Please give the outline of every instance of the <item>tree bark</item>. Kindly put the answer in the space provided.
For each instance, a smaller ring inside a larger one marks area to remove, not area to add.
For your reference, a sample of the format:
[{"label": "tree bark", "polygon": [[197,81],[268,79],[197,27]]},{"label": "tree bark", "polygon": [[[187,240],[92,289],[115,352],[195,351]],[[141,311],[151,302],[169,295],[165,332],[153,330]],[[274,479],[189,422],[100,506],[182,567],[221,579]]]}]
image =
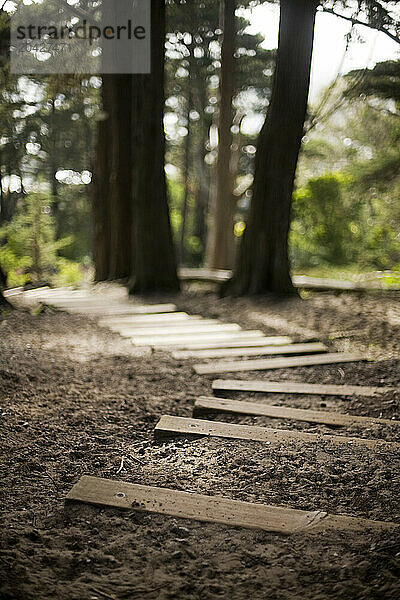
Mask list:
[{"label": "tree bark", "polygon": [[246,230],[243,239],[236,273],[226,290],[240,295],[270,292],[288,294],[295,293],[291,280],[288,255],[288,239],[293,188],[298,158],[302,139],[308,99],[316,6],[317,0],[281,0],[279,40],[272,97],[267,116],[259,137],[256,158],[252,201]]},{"label": "tree bark", "polygon": [[129,278],[131,272],[132,250],[131,240],[132,230],[132,179],[131,138],[130,134],[131,128],[132,93],[132,74],[113,74],[112,79],[112,87],[111,124],[112,136],[110,186],[110,250],[108,278],[112,280]]},{"label": "tree bark", "polygon": [[110,216],[111,208],[109,200],[110,192],[109,171],[111,158],[110,153],[110,143],[112,139],[111,118],[110,118],[112,98],[112,75],[102,75],[102,117],[98,122],[95,158],[95,162],[93,170],[92,191],[93,219],[93,235],[95,274],[95,281],[103,281],[108,279],[110,270],[111,235],[110,226]]},{"label": "tree bark", "polygon": [[5,290],[6,284],[6,277],[0,265],[0,310],[3,308],[12,308],[12,306],[4,296],[3,293],[4,288]]},{"label": "tree bark", "polygon": [[184,175],[184,195],[181,216],[182,221],[181,222],[179,246],[179,262],[182,266],[185,261],[185,245],[186,229],[190,188],[189,178],[190,170],[191,135],[190,110],[191,112],[191,99],[190,80],[187,98],[187,135],[185,139]]},{"label": "tree bark", "polygon": [[223,38],[221,54],[220,91],[220,102],[218,132],[218,155],[216,171],[216,195],[212,211],[207,256],[207,262],[209,267],[217,269],[228,269],[233,267],[233,179],[230,167],[232,136],[231,130],[232,122],[232,103],[234,92],[234,56],[236,39],[235,16],[235,8],[236,0],[223,0]]},{"label": "tree bark", "polygon": [[158,0],[152,0],[151,5],[151,75],[133,75],[133,110],[132,114],[133,160],[133,217],[134,231],[133,274],[130,287],[131,294],[157,291],[175,291],[179,290],[175,255],[170,224],[164,166],[165,144],[163,119],[164,109],[164,54],[165,32],[165,3]]}]

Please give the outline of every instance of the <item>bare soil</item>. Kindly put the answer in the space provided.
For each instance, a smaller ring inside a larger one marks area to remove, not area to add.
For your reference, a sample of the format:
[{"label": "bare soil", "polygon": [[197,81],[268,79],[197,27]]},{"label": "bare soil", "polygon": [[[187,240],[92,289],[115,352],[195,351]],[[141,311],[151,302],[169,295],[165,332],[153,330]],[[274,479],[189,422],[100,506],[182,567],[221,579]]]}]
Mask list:
[{"label": "bare soil", "polygon": [[[210,439],[168,441],[159,445],[153,439],[153,429],[161,413],[190,417],[195,396],[211,394],[211,378],[194,374],[191,361],[175,361],[167,352],[134,349],[129,341],[97,325],[94,318],[48,309],[36,314],[20,309],[0,317],[0,381],[2,529],[0,544],[0,599],[5,600],[29,600],[210,599],[376,599],[400,599],[400,540],[397,534],[363,532],[353,536],[340,532],[287,536],[147,514],[64,504],[64,497],[81,475],[85,474],[238,499],[400,523],[400,456],[391,451],[373,452],[367,448],[298,444],[270,444]],[[292,335],[295,340],[321,339],[337,350],[362,350],[372,362],[236,374],[230,378],[302,381],[321,383],[400,386],[400,303],[397,295],[310,294],[304,299],[223,299],[201,286],[193,286],[179,296],[166,298],[183,310],[275,334]],[[381,397],[353,399],[270,394],[272,403],[400,419],[400,393],[394,392]],[[210,418],[330,433],[333,428],[268,419],[219,416]],[[366,429],[334,429],[336,434],[396,439],[395,428],[376,426]]]}]

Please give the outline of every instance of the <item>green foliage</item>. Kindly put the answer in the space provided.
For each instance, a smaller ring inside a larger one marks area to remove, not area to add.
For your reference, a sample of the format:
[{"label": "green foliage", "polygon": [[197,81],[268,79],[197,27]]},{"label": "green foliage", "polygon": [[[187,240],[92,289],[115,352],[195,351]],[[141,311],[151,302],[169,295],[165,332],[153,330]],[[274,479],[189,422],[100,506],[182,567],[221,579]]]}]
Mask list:
[{"label": "green foliage", "polygon": [[71,240],[68,245],[61,248],[59,254],[63,257],[71,261],[80,261],[91,254],[92,219],[91,208],[91,204],[88,197],[87,186],[81,185],[68,185],[62,184],[59,189],[58,204],[59,217],[58,234],[61,238],[67,237]]},{"label": "green foliage", "polygon": [[54,220],[51,214],[52,199],[49,195],[41,192],[36,192],[28,195],[18,209],[12,220],[0,228],[0,261],[4,269],[8,274],[8,285],[13,286],[22,285],[29,281],[51,280],[58,270],[65,283],[76,284],[79,279],[77,269],[70,261],[58,258],[58,254],[65,251],[73,241],[71,237],[65,237],[55,241],[55,231]]},{"label": "green foliage", "polygon": [[57,272],[53,279],[56,286],[78,286],[89,272],[91,271],[86,268],[85,270],[85,265],[74,262],[64,258],[58,258],[56,262],[56,266]]},{"label": "green foliage", "polygon": [[297,190],[294,195],[292,228],[290,234],[292,261],[294,269],[331,265],[341,266],[358,265],[359,270],[372,269],[395,269],[400,260],[400,185],[385,194],[380,194],[373,188],[360,197],[360,185],[350,177],[338,172],[311,179],[305,187]]},{"label": "green foliage", "polygon": [[349,223],[352,211],[342,192],[342,185],[343,181],[338,174],[329,174],[316,178],[310,179],[306,187],[295,192],[293,206],[294,216],[292,227],[293,258],[295,263],[305,266],[325,262],[336,264],[344,264],[353,259],[350,249],[352,245],[352,238],[356,237],[358,230]]}]

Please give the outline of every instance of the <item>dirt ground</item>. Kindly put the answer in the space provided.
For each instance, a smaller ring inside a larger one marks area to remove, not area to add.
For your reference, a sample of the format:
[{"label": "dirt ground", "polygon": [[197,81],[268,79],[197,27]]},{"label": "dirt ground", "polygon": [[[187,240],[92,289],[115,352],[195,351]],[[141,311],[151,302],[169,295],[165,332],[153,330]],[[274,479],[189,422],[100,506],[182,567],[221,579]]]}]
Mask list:
[{"label": "dirt ground", "polygon": [[[21,309],[0,317],[0,380],[2,528],[0,546],[0,599],[9,600],[217,599],[323,600],[328,599],[400,599],[400,540],[398,532],[349,534],[338,532],[287,536],[142,513],[64,504],[64,497],[75,482],[84,474],[250,501],[396,522],[400,524],[400,456],[391,451],[333,445],[271,444],[210,439],[168,441],[161,444],[153,441],[153,429],[161,414],[189,416],[197,395],[211,395],[211,377],[195,375],[191,361],[176,361],[165,352],[134,349],[129,341],[97,325],[93,318],[47,309],[37,315]],[[235,373],[235,378],[399,386],[400,297],[395,295],[310,294],[284,301],[267,297],[253,300],[221,299],[202,286],[193,286],[177,297],[168,297],[180,309],[275,334],[291,335],[295,340],[321,339],[337,350],[362,350],[373,362],[277,370],[270,373]],[[349,398],[270,395],[271,401],[297,407],[344,411],[354,414],[400,419],[400,393],[394,392],[378,398]],[[251,423],[316,432],[333,432],[327,427],[260,418],[213,416],[238,423]],[[336,434],[396,439],[395,428],[376,426],[368,429],[335,429]]]}]

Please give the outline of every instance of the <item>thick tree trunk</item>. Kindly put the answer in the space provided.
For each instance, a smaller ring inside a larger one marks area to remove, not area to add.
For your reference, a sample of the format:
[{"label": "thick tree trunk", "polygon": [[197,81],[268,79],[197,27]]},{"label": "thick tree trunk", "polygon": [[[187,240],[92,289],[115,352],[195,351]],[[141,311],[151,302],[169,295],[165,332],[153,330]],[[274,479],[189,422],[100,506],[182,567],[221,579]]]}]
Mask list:
[{"label": "thick tree trunk", "polygon": [[187,101],[187,135],[185,139],[184,175],[184,195],[181,216],[182,221],[181,222],[179,246],[179,262],[182,266],[185,261],[185,245],[186,231],[190,186],[189,182],[190,166],[191,136],[191,125],[190,121],[191,101],[191,96],[190,85],[189,87]]},{"label": "thick tree trunk", "polygon": [[110,187],[110,238],[109,279],[124,279],[129,277],[131,273],[132,251],[131,237],[132,233],[132,170],[131,134],[132,86],[132,75],[126,74],[114,74],[112,78],[112,96],[111,121],[112,137]]},{"label": "thick tree trunk", "polygon": [[227,290],[239,294],[247,294],[268,292],[283,293],[295,293],[291,280],[288,256],[288,238],[293,187],[307,108],[316,6],[317,0],[281,0],[281,11],[278,50],[272,97],[266,120],[259,136],[256,159],[252,202],[246,230],[242,243],[237,271]]},{"label": "thick tree trunk", "polygon": [[4,296],[1,290],[0,291],[0,311],[5,308],[12,308],[12,306]]},{"label": "thick tree trunk", "polygon": [[216,196],[212,208],[207,255],[207,262],[209,267],[217,269],[228,269],[232,267],[233,253],[233,180],[230,168],[232,135],[231,131],[232,121],[232,103],[234,92],[234,56],[236,39],[235,22],[235,10],[236,0],[223,0],[223,38],[221,56],[220,104],[218,130],[218,157],[216,171]]},{"label": "thick tree trunk", "polygon": [[151,5],[152,34],[151,39],[151,75],[133,75],[133,110],[132,114],[133,154],[133,215],[134,231],[133,274],[130,289],[130,293],[142,293],[165,290],[170,291],[178,291],[179,285],[176,268],[176,261],[170,224],[164,166],[165,145],[163,119],[164,109],[164,52],[165,30],[165,3],[158,0],[152,0]]},{"label": "thick tree trunk", "polygon": [[95,160],[93,171],[92,190],[93,218],[93,235],[95,274],[95,281],[103,281],[108,279],[110,270],[111,235],[110,230],[110,211],[111,213],[109,172],[111,159],[110,152],[110,145],[112,138],[111,118],[112,88],[112,75],[102,75],[102,118],[98,121]]},{"label": "thick tree trunk", "polygon": [[0,310],[3,308],[12,308],[12,306],[4,296],[3,293],[4,288],[5,290],[6,284],[6,277],[0,265]]}]

